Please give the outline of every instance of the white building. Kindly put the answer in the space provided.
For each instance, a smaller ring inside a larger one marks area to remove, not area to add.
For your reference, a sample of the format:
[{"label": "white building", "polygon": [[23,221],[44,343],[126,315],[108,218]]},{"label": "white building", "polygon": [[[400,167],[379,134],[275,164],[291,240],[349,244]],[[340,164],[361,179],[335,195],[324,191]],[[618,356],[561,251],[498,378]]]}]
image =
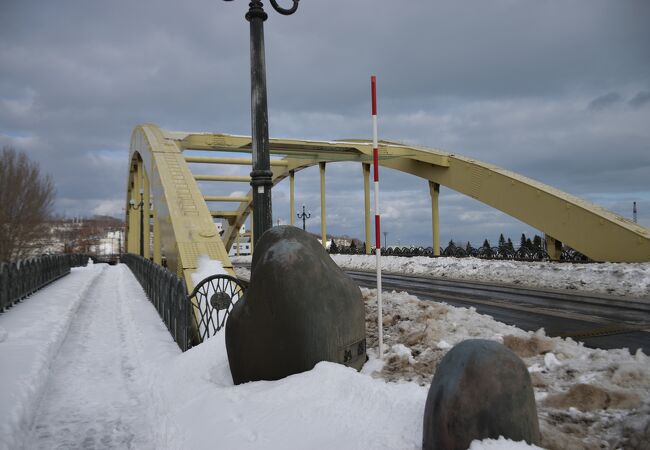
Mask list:
[{"label": "white building", "polygon": [[[231,247],[229,252],[229,256],[240,256],[251,255],[251,246],[250,237],[244,236],[246,232],[245,224],[240,227],[239,233],[239,238],[235,241]],[[218,228],[221,223],[219,223]]]},{"label": "white building", "polygon": [[121,230],[116,230],[107,232],[106,236],[100,239],[98,245],[92,247],[90,251],[99,255],[106,255],[119,254],[121,250],[124,250],[124,232]]}]

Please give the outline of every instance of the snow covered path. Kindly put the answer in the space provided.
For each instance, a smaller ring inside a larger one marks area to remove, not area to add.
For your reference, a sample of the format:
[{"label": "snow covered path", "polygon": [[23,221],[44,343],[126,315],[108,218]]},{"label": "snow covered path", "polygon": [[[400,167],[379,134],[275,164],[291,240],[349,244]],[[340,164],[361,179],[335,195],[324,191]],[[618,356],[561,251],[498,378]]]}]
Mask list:
[{"label": "snow covered path", "polygon": [[133,376],[135,363],[125,332],[123,303],[126,299],[116,287],[123,285],[123,270],[107,267],[90,287],[73,320],[67,336],[53,364],[45,393],[35,418],[26,448],[35,449],[81,448],[85,449],[140,448],[152,448],[151,429],[147,422],[147,410]]}]

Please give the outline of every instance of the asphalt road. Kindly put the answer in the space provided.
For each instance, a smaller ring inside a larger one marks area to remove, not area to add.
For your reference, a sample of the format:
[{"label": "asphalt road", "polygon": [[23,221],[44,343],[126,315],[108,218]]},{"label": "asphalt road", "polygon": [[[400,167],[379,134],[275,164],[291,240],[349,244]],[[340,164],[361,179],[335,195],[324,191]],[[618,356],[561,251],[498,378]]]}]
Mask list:
[{"label": "asphalt road", "polygon": [[[640,347],[645,354],[650,354],[650,300],[556,290],[548,290],[484,282],[464,281],[408,275],[382,273],[383,290],[405,291],[423,300],[439,301],[455,306],[476,308],[477,312],[491,316],[496,320],[531,332],[543,327],[548,336],[571,337],[589,347],[606,349],[627,348],[634,353]],[[361,287],[376,288],[375,272],[348,271],[347,272]]]},{"label": "asphalt road", "polygon": [[[650,355],[650,300],[553,290],[546,290],[507,285],[383,273],[382,278],[383,290],[394,290],[405,291],[423,300],[441,301],[454,306],[475,307],[478,313],[489,315],[501,322],[534,331],[543,327],[549,336],[569,336],[584,343],[588,347],[608,349],[626,347],[633,353],[639,348]],[[375,274],[370,272],[346,271],[361,287],[376,288]]]}]

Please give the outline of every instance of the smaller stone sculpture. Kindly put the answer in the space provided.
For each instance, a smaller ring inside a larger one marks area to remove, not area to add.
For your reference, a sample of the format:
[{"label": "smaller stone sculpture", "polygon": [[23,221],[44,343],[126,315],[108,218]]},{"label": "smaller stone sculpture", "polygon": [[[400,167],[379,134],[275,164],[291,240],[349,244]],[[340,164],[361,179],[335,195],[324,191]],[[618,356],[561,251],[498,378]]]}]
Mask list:
[{"label": "smaller stone sculpture", "polygon": [[514,441],[525,441],[531,444],[540,445],[539,426],[531,378],[523,361],[503,345],[493,341],[476,339],[463,341],[451,349],[440,362],[429,390],[425,407],[422,449],[435,450],[467,449],[474,439],[496,438],[503,436]]}]

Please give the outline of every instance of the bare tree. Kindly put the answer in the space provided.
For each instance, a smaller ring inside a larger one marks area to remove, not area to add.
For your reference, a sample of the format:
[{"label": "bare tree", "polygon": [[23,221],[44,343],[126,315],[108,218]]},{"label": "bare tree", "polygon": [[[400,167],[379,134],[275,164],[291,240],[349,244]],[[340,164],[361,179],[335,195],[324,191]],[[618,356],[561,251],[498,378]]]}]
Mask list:
[{"label": "bare tree", "polygon": [[44,226],[51,212],[55,195],[55,189],[50,176],[42,174],[38,163],[30,160],[24,152],[19,152],[8,146],[4,146],[0,155],[0,261],[10,261],[18,259],[33,251],[34,244],[44,234]]}]

